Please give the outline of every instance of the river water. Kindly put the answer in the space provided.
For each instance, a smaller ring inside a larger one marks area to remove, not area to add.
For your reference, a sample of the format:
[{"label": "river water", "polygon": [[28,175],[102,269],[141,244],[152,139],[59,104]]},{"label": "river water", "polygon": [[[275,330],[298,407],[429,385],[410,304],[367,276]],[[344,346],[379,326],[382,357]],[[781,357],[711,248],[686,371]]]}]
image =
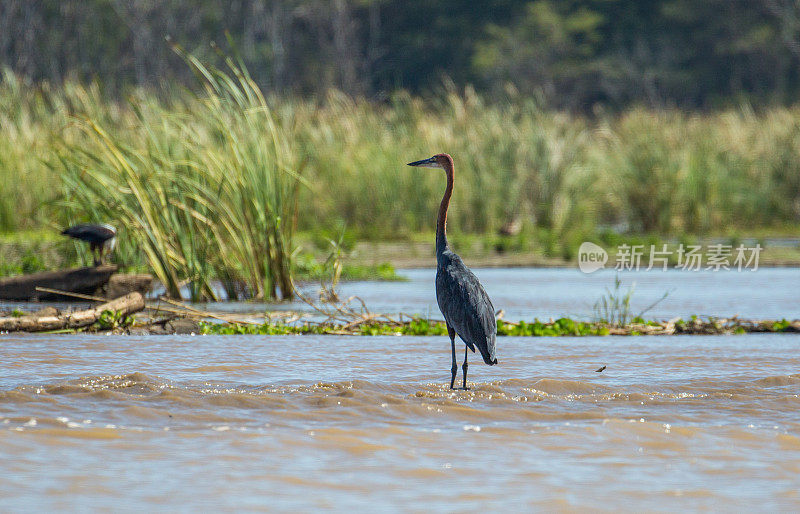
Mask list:
[{"label": "river water", "polygon": [[[495,307],[504,311],[506,320],[544,320],[566,316],[591,321],[595,302],[613,288],[616,275],[623,281],[619,292],[624,294],[633,286],[631,309],[633,316],[655,304],[644,316],[650,319],[688,318],[693,315],[723,317],[738,316],[750,319],[800,319],[800,268],[762,268],[755,271],[634,271],[625,271],[618,274],[611,270],[603,270],[587,275],[574,268],[491,268],[474,270],[492,299]],[[341,284],[337,289],[340,297],[358,296],[374,312],[389,313],[402,312],[440,318],[434,290],[435,269],[413,269],[399,271],[406,281],[393,283],[353,282]],[[210,310],[251,312],[272,309],[308,310],[307,306],[300,302],[276,305],[262,305],[244,302],[204,304]],[[308,286],[306,290],[312,298],[319,286]]]},{"label": "river water", "polygon": [[[504,338],[498,339],[498,366],[489,367],[471,356],[470,391],[449,391],[449,342],[443,337],[6,335],[0,337],[0,511],[17,512],[40,509],[139,511],[144,510],[348,510],[477,511],[487,509],[581,510],[798,510],[800,502],[800,335],[778,334],[731,336]],[[743,316],[791,317],[797,309],[797,270],[783,270],[784,275],[766,277],[783,300],[769,300],[761,285],[748,291],[737,284],[723,285],[702,304],[708,313],[728,314],[730,304]],[[524,308],[525,297],[551,305],[575,305],[571,282],[531,292],[517,273],[519,294],[499,291],[499,281],[480,271],[497,308],[519,309],[519,318],[546,317],[550,314]],[[379,296],[397,311],[426,304],[427,292],[418,303],[408,302],[412,283],[378,284],[352,284],[345,288]],[[664,317],[689,308],[691,299],[671,295]],[[681,274],[650,288],[655,296],[663,285],[680,288]],[[496,270],[500,278],[520,270]]]}]

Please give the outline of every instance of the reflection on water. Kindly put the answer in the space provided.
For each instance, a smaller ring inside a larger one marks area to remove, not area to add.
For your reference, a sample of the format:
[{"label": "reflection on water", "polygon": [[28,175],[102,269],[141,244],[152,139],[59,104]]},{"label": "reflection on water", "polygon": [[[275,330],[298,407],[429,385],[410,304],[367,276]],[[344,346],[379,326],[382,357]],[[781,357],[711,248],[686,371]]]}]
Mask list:
[{"label": "reflection on water", "polygon": [[4,471],[0,487],[1,510],[54,509],[248,509],[293,510],[401,507],[407,510],[550,509],[789,509],[800,507],[800,335],[765,335],[716,337],[622,338],[499,338],[499,366],[486,367],[473,357],[471,391],[449,391],[449,342],[441,337],[213,337],[3,336],[0,369],[0,448]]}]

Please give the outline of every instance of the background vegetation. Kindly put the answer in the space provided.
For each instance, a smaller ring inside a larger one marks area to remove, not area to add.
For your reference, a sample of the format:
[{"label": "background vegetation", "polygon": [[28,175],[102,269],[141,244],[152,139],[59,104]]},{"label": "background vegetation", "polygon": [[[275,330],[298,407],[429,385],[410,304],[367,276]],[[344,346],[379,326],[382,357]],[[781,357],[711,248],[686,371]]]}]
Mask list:
[{"label": "background vegetation", "polygon": [[[438,172],[404,167],[404,163],[446,148],[456,157],[458,181],[450,217],[452,233],[493,234],[513,220],[523,224],[521,233],[505,243],[522,247],[531,238],[548,253],[559,255],[567,247],[601,231],[628,232],[670,236],[744,233],[770,227],[778,232],[796,225],[800,217],[800,109],[772,108],[757,113],[747,107],[703,114],[635,109],[597,119],[563,114],[541,108],[534,100],[517,96],[504,103],[489,103],[471,89],[449,91],[439,100],[429,102],[401,93],[382,106],[331,91],[323,100],[263,99],[254,88],[249,99],[236,83],[210,87],[198,95],[183,93],[165,102],[141,90],[123,102],[107,101],[95,87],[68,83],[62,88],[29,88],[8,74],[0,88],[2,134],[0,157],[0,228],[6,232],[59,226],[82,219],[123,219],[130,232],[122,237],[139,237],[141,223],[128,203],[152,201],[159,216],[174,208],[199,225],[185,228],[187,238],[167,253],[186,255],[196,252],[189,247],[208,229],[199,220],[218,217],[229,234],[275,233],[256,216],[272,212],[287,228],[320,233],[321,247],[346,226],[349,239],[400,239],[431,230],[444,181]],[[134,185],[158,200],[129,195]],[[241,250],[226,247],[226,255]]]},{"label": "background vegetation", "polygon": [[194,85],[191,74],[163,41],[169,36],[203,59],[214,55],[209,42],[224,43],[227,30],[257,83],[267,92],[320,95],[330,89],[381,100],[400,88],[428,97],[447,75],[458,85],[473,83],[482,93],[502,94],[508,82],[527,95],[539,95],[548,106],[590,112],[600,106],[620,108],[636,103],[649,107],[711,108],[741,103],[793,103],[800,89],[800,8],[795,0],[492,0],[469,2],[457,0],[235,0],[224,2],[210,0],[3,0],[0,4],[0,63],[33,80],[59,83],[69,77],[85,82],[97,79],[107,91],[121,93],[130,85],[171,89],[175,83]]}]

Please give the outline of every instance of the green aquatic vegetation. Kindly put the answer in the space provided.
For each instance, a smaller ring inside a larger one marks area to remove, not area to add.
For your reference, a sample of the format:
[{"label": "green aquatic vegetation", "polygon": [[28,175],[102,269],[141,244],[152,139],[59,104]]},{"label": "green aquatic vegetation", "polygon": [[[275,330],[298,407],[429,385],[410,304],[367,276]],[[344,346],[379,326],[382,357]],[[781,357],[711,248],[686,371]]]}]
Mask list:
[{"label": "green aquatic vegetation", "polygon": [[636,316],[631,319],[629,323],[634,324],[652,326],[657,326],[661,325],[657,322],[652,320],[647,320],[645,319],[641,316]]},{"label": "green aquatic vegetation", "polygon": [[[375,336],[378,335],[395,335],[402,334],[400,327],[392,326],[385,324],[364,324],[358,327],[358,334],[363,335]],[[428,335],[426,334],[414,334],[417,335]]]},{"label": "green aquatic vegetation", "polygon": [[790,322],[784,318],[784,319],[774,322],[771,327],[773,332],[781,332],[789,330],[791,326]]},{"label": "green aquatic vegetation", "polygon": [[610,331],[608,327],[606,326],[598,326],[596,335],[602,336],[606,336],[610,335]]},{"label": "green aquatic vegetation", "polygon": [[658,323],[645,321],[643,315],[669,296],[669,291],[666,291],[660,298],[644,309],[639,314],[635,316],[631,314],[631,301],[635,287],[635,282],[632,283],[626,293],[621,290],[622,282],[618,274],[614,280],[614,285],[612,289],[606,288],[606,293],[593,305],[594,320],[598,322],[620,327],[630,324],[639,324]]},{"label": "green aquatic vegetation", "polygon": [[606,293],[593,305],[594,316],[597,321],[619,326],[627,324],[631,316],[630,307],[630,303],[635,287],[635,283],[631,284],[627,292],[623,292],[621,288],[622,282],[618,274],[614,280],[614,285],[612,289],[606,288]]},{"label": "green aquatic vegetation", "polygon": [[[225,335],[245,334],[254,335],[267,335],[348,334],[376,336],[381,335],[432,336],[448,336],[444,322],[418,318],[402,323],[364,322],[350,328],[342,325],[305,323],[301,324],[267,323],[259,325],[254,324],[221,323],[201,322],[201,334]],[[550,323],[544,323],[537,320],[532,323],[523,322],[515,323],[498,321],[498,336],[568,336],[609,335],[609,330],[607,326],[591,323],[576,321],[566,318],[561,318]]]},{"label": "green aquatic vegetation", "polygon": [[251,324],[231,323],[220,323],[200,322],[200,333],[206,335],[298,335],[321,334],[326,333],[326,329],[324,326],[311,324],[291,325],[280,323]]},{"label": "green aquatic vegetation", "polygon": [[446,324],[442,322],[436,322],[425,319],[419,318],[411,321],[403,325],[403,329],[402,331],[403,335],[448,335]]},{"label": "green aquatic vegetation", "polygon": [[[327,334],[348,333],[372,336],[387,335],[424,336],[447,336],[446,325],[442,322],[418,318],[401,324],[393,323],[365,322],[350,330],[340,325],[324,324],[309,324],[289,325],[280,323],[259,325],[210,323],[201,323],[201,334],[227,335],[241,334],[258,335],[288,335]],[[562,318],[551,323],[543,323],[538,320],[532,323],[521,322],[517,324],[500,321],[498,325],[498,336],[568,336],[609,335],[608,327]]]},{"label": "green aquatic vegetation", "polygon": [[440,336],[448,334],[445,323],[421,318],[417,318],[408,322],[400,324],[380,323],[364,323],[359,326],[359,330],[362,335],[399,335],[422,336]]},{"label": "green aquatic vegetation", "polygon": [[126,315],[120,311],[103,310],[100,317],[94,325],[94,328],[98,330],[112,330],[130,327],[135,323],[135,317],[130,315]]},{"label": "green aquatic vegetation", "polygon": [[[785,320],[766,322],[745,321],[734,318],[725,320],[709,319],[704,321],[696,318],[690,321],[660,322],[640,318],[625,326],[617,326],[602,322],[587,322],[564,318],[548,322],[536,320],[532,322],[521,321],[517,323],[497,320],[497,336],[536,337],[581,336],[607,336],[611,334],[634,336],[680,334],[742,334],[752,332],[775,332],[798,331],[798,324]],[[256,335],[298,335],[323,334],[379,336],[383,335],[426,336],[448,336],[445,322],[420,318],[415,318],[404,322],[380,321],[365,319],[348,324],[320,323],[309,322],[294,324],[277,323],[253,324],[217,323],[201,322],[201,333],[221,335],[245,334]]]},{"label": "green aquatic vegetation", "polygon": [[577,321],[566,318],[561,318],[550,323],[543,323],[537,319],[532,323],[521,321],[518,323],[509,323],[502,320],[498,321],[498,335],[505,336],[568,336],[599,335],[608,335],[608,328],[597,324]]}]

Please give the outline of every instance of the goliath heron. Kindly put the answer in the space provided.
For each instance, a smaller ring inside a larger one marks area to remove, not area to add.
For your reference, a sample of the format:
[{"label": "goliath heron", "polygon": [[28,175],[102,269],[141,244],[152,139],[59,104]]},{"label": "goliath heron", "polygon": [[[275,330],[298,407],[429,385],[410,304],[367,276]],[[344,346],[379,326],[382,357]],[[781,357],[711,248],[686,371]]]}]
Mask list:
[{"label": "goliath heron", "polygon": [[467,391],[467,348],[475,352],[475,346],[479,350],[485,363],[489,365],[497,364],[495,353],[496,334],[497,330],[494,308],[490,299],[477,278],[465,265],[459,256],[449,248],[446,236],[446,219],[454,182],[454,167],[452,157],[447,154],[437,154],[430,158],[407,164],[418,167],[441,168],[446,172],[447,184],[439,209],[436,234],[436,248],[437,264],[436,287],[437,302],[444,317],[451,342],[452,360],[450,389],[453,389],[457,371],[455,343],[455,334],[459,335],[466,345],[463,367],[463,389]]},{"label": "goliath heron", "polygon": [[111,252],[115,246],[116,240],[116,229],[112,226],[108,224],[78,224],[62,231],[61,234],[66,235],[75,239],[81,240],[89,243],[94,261],[96,267],[102,263],[104,254]]}]

